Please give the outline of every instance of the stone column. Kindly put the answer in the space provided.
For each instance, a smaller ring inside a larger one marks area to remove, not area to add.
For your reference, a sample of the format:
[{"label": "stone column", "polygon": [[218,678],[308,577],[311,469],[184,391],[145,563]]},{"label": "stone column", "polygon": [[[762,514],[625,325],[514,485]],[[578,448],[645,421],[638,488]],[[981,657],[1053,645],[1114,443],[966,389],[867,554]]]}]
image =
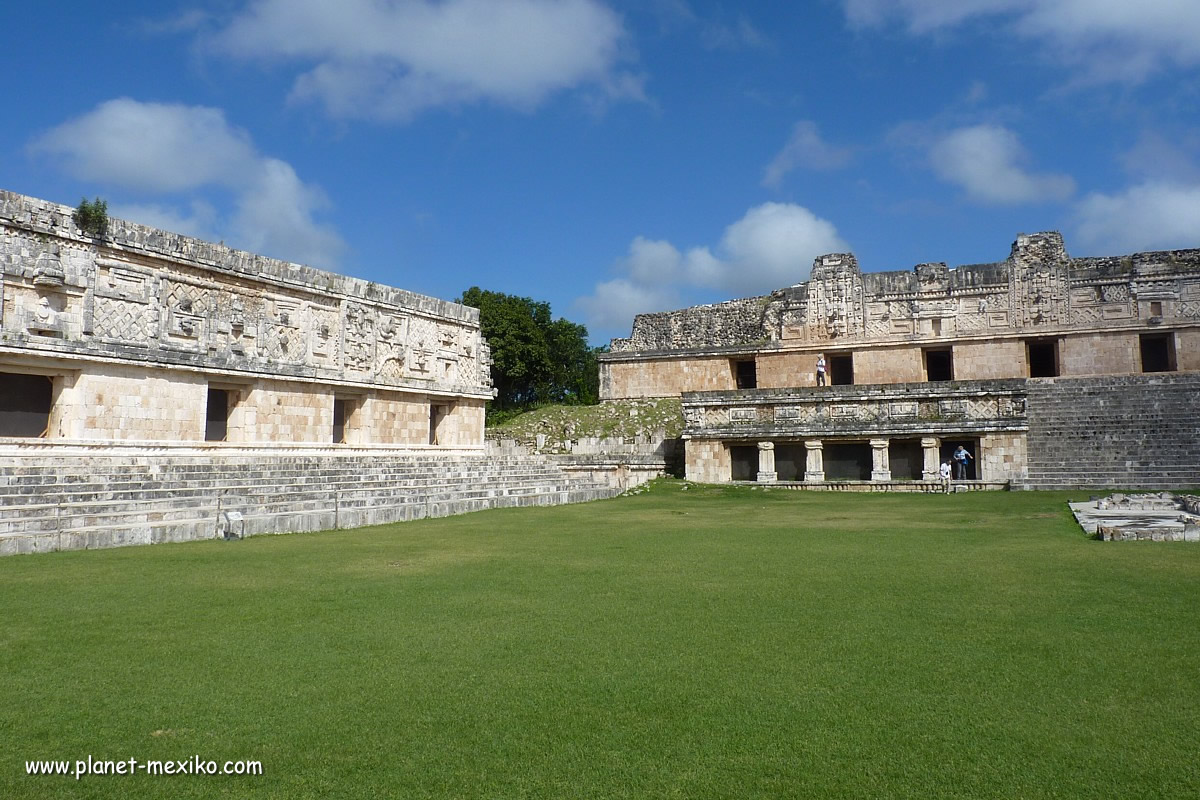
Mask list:
[{"label": "stone column", "polygon": [[777,481],[777,473],[775,467],[774,443],[769,441],[758,442],[758,448],[759,464],[757,476],[757,482],[772,483]]},{"label": "stone column", "polygon": [[805,440],[806,456],[806,465],[804,481],[810,483],[823,483],[826,477],[823,468],[823,444],[821,440]]},{"label": "stone column", "polygon": [[889,439],[871,439],[869,443],[872,449],[872,463],[871,481],[891,481],[891,476],[889,454]]},{"label": "stone column", "polygon": [[922,479],[928,481],[935,481],[940,480],[939,464],[939,451],[940,443],[939,439],[930,437],[924,437],[920,440],[923,453],[923,460]]}]

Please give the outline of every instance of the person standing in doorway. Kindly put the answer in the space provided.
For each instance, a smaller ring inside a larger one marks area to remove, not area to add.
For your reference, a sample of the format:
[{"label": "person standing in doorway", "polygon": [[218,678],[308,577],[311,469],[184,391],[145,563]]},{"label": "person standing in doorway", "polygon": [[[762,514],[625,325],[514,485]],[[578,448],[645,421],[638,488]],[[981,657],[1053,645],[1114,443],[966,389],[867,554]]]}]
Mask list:
[{"label": "person standing in doorway", "polygon": [[953,457],[956,468],[956,480],[967,480],[967,470],[968,464],[973,458],[969,452],[960,444],[954,452]]},{"label": "person standing in doorway", "polygon": [[826,362],[823,354],[819,354],[816,363],[816,386],[826,386]]}]

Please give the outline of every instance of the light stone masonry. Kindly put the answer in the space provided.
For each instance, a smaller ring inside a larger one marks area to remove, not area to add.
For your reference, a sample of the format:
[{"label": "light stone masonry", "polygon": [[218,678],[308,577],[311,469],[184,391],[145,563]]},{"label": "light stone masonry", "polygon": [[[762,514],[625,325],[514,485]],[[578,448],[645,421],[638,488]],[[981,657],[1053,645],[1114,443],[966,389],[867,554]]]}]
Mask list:
[{"label": "light stone masonry", "polygon": [[[758,480],[847,488],[935,482],[940,461],[961,445],[970,453],[967,487],[1156,486],[1200,483],[1200,430],[1194,394],[1184,401],[1200,370],[1200,249],[1142,253],[1109,258],[1070,258],[1058,232],[1018,235],[1005,261],[949,268],[945,263],[923,263],[908,271],[862,273],[853,254],[828,254],[814,260],[809,279],[765,296],[636,317],[630,338],[615,340],[600,361],[603,399],[682,395],[687,477],[698,480],[754,479],[753,445],[758,445]],[[817,385],[817,357],[824,356],[829,386]]]}]

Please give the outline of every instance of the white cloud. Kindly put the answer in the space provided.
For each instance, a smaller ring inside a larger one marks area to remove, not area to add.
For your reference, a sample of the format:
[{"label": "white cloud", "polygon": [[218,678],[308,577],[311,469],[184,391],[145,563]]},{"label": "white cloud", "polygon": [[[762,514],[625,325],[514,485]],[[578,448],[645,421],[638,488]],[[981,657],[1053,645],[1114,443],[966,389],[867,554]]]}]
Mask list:
[{"label": "white cloud", "polygon": [[1043,43],[1045,52],[1079,69],[1084,80],[1139,82],[1165,67],[1190,67],[1200,63],[1200,3],[1181,0],[958,0],[842,0],[847,19],[854,27],[873,27],[897,20],[913,34],[924,34],[981,18],[999,17],[1011,23],[1011,30],[1018,36]]},{"label": "white cloud", "polygon": [[621,330],[629,331],[634,315],[675,308],[681,305],[680,293],[670,287],[650,286],[636,283],[626,278],[619,278],[597,284],[592,294],[577,299],[574,305],[582,312],[591,332]]},{"label": "white cloud", "polygon": [[1174,132],[1168,137],[1157,131],[1142,131],[1136,144],[1121,159],[1122,166],[1131,175],[1141,178],[1170,181],[1200,182],[1200,165],[1196,162],[1200,152],[1200,131],[1180,134]]},{"label": "white cloud", "polygon": [[819,218],[806,208],[794,204],[766,203],[749,210],[744,217],[731,225],[725,231],[718,249],[724,269],[713,286],[747,294],[766,292],[807,279],[813,259],[822,254],[847,251],[849,247],[829,221]]},{"label": "white cloud", "polygon": [[246,131],[229,126],[220,109],[138,102],[127,97],[104,102],[93,111],[57,126],[39,138],[33,146],[34,151],[56,155],[66,170],[75,177],[100,183],[114,183],[145,192],[172,192],[189,189],[199,185],[232,181],[258,158]]},{"label": "white cloud", "polygon": [[851,159],[851,151],[847,148],[831,146],[821,138],[816,123],[808,120],[801,120],[794,125],[791,136],[783,148],[770,163],[765,170],[762,182],[764,186],[775,188],[779,186],[787,173],[798,168],[821,170],[836,169],[845,165]]},{"label": "white cloud", "polygon": [[320,189],[303,183],[287,163],[258,154],[247,132],[229,125],[220,109],[192,106],[145,103],[125,98],[102,102],[96,109],[50,130],[32,143],[29,150],[55,158],[66,172],[76,178],[153,195],[192,193],[216,187],[232,194],[236,211],[223,224],[212,207],[193,197],[186,213],[157,202],[113,206],[114,215],[208,239],[222,238],[244,248],[276,257],[327,267],[334,267],[345,244],[331,227],[317,222],[314,214],[327,204]]},{"label": "white cloud", "polygon": [[930,164],[940,178],[963,188],[972,199],[989,204],[1017,204],[1062,201],[1074,193],[1075,183],[1069,176],[1050,173],[1039,174],[1027,171],[1024,166],[1028,157],[1016,135],[1006,128],[989,124],[954,129],[935,141],[929,151]]},{"label": "white cloud", "polygon": [[385,4],[374,0],[258,0],[206,43],[214,51],[245,59],[292,60],[312,65],[293,84],[293,99],[320,101],[332,116],[403,120],[429,108],[487,101],[528,110],[556,91],[587,86],[605,96],[643,99],[641,80],[616,67],[627,56],[627,36],[619,16],[596,0],[472,0],[407,0]]},{"label": "white cloud", "polygon": [[696,245],[684,252],[670,242],[637,237],[631,242],[628,255],[615,265],[620,277],[597,284],[592,294],[575,301],[593,330],[628,329],[634,314],[678,308],[685,294],[693,294],[700,289],[718,289],[730,297],[761,294],[807,279],[812,260],[823,254],[849,250],[831,222],[820,218],[807,209],[794,204],[768,203],[750,209],[742,218],[727,227],[715,249]]},{"label": "white cloud", "polygon": [[1187,184],[1164,181],[1147,181],[1116,194],[1092,193],[1082,199],[1076,209],[1077,236],[1082,245],[1096,252],[1114,253],[1194,247],[1200,230],[1200,184]]}]

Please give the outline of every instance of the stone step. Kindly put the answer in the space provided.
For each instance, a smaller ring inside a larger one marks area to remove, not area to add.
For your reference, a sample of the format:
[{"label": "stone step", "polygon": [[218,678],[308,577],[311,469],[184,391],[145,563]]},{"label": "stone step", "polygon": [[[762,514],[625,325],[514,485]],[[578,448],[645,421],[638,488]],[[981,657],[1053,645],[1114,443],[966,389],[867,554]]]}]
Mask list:
[{"label": "stone step", "polygon": [[399,472],[392,475],[334,475],[314,474],[294,476],[272,476],[262,480],[234,472],[227,478],[236,478],[238,483],[230,483],[211,479],[187,481],[170,481],[155,479],[43,485],[27,481],[16,485],[0,486],[0,504],[7,498],[19,503],[25,497],[28,503],[39,497],[53,496],[70,501],[80,501],[88,495],[103,494],[113,496],[129,493],[180,492],[258,485],[265,483],[294,486],[317,485],[333,490],[347,490],[366,485],[418,486],[494,480],[538,481],[562,477],[562,470],[554,465],[497,473],[493,471],[475,470],[438,474],[427,471]]}]

